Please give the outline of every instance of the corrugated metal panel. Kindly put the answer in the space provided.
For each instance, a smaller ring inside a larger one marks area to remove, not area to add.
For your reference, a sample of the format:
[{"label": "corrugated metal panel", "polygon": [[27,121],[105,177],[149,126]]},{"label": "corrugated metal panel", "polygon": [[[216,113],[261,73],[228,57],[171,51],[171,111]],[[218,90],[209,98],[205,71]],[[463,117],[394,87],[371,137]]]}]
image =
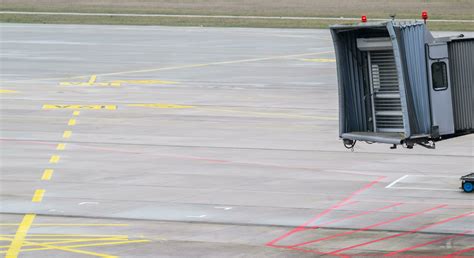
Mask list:
[{"label": "corrugated metal panel", "polygon": [[474,39],[466,39],[464,40],[454,40],[448,43],[449,56],[450,62],[450,74],[453,98],[454,117],[455,129],[457,132],[462,131],[470,131],[474,130],[474,57]]},{"label": "corrugated metal panel", "polygon": [[345,31],[339,34],[336,30],[332,30],[335,45],[338,75],[339,91],[340,121],[340,135],[347,132],[358,131],[367,131],[367,109],[364,101],[367,94],[364,89],[364,65],[362,65],[365,61],[362,52],[357,49],[356,40],[356,33],[353,31]]},{"label": "corrugated metal panel", "polygon": [[399,36],[397,36],[397,32],[399,32],[395,30],[394,22],[388,22],[386,26],[391,38],[392,42],[394,58],[397,72],[398,83],[400,96],[401,106],[405,137],[408,138],[412,136],[409,115],[411,111],[408,106],[407,96],[408,94],[408,98],[410,94],[407,90],[407,81],[406,83],[407,70],[403,68],[405,63],[404,60],[405,56],[403,54],[403,45],[399,40]]},{"label": "corrugated metal panel", "polygon": [[409,110],[408,115],[411,132],[411,135],[424,134],[429,134],[431,130],[431,120],[427,77],[425,40],[424,39],[426,31],[424,23],[412,23],[410,24],[398,24],[400,52],[404,66],[406,98],[407,104]]}]

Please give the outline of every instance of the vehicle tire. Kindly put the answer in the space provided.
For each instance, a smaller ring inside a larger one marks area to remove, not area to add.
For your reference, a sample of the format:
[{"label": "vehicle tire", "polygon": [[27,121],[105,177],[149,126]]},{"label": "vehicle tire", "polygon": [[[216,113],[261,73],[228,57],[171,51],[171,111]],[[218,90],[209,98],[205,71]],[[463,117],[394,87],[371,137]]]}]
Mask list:
[{"label": "vehicle tire", "polygon": [[464,191],[464,192],[469,193],[473,191],[474,187],[473,183],[471,182],[464,182],[462,186],[462,187]]}]

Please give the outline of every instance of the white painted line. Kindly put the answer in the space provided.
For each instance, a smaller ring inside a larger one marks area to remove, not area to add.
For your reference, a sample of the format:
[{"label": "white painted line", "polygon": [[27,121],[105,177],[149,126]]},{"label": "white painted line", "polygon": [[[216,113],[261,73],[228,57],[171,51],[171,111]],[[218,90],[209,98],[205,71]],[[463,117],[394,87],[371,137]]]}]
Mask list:
[{"label": "white painted line", "polygon": [[230,210],[233,208],[231,207],[223,207],[217,206],[213,208],[218,209]]},{"label": "white painted line", "polygon": [[197,216],[186,216],[189,218],[203,218],[207,216],[205,215],[201,215]]},{"label": "white painted line", "polygon": [[401,177],[391,183],[384,188],[390,188],[397,183],[403,180],[409,176],[410,175],[405,175]]},{"label": "white painted line", "polygon": [[391,187],[391,189],[395,189],[412,190],[420,190],[437,191],[447,191],[460,192],[461,190],[450,189],[436,188],[431,188],[413,187]]},{"label": "white painted line", "polygon": [[85,204],[89,205],[92,204],[93,205],[97,205],[100,203],[98,202],[82,202],[77,205],[87,205]]},{"label": "white painted line", "polygon": [[[275,20],[327,20],[356,21],[360,21],[360,17],[305,17],[283,16],[248,16],[226,15],[205,15],[167,14],[139,14],[125,13],[121,14],[113,13],[89,13],[67,12],[29,12],[7,11],[0,11],[0,14],[12,14],[35,15],[59,15],[82,16],[108,16],[131,17],[167,17],[190,18],[208,18],[231,19],[252,19]],[[430,19],[429,22],[453,22],[470,23],[474,23],[474,20],[459,20],[437,19]],[[370,21],[387,21],[391,19],[377,19],[371,18]],[[411,21],[415,19],[397,19],[397,21]]]}]

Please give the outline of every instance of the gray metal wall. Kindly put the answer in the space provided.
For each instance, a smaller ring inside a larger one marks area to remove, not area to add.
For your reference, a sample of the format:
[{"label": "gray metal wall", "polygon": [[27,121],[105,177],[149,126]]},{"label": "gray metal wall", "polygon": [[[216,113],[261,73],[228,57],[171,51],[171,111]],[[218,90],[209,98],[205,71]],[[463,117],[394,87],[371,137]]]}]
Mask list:
[{"label": "gray metal wall", "polygon": [[426,29],[424,23],[412,23],[410,24],[395,24],[395,31],[397,35],[403,67],[402,66],[404,76],[407,106],[409,111],[408,116],[411,135],[430,134],[431,126],[429,96],[427,78],[425,40],[424,40]]},{"label": "gray metal wall", "polygon": [[332,30],[335,45],[339,84],[340,84],[339,90],[340,130],[340,136],[343,133],[355,131],[367,131],[367,112],[365,104],[363,101],[365,95],[364,88],[364,74],[362,62],[363,62],[362,52],[357,49],[356,42],[356,36],[354,31],[349,31],[338,33]]},{"label": "gray metal wall", "polygon": [[450,76],[452,88],[453,103],[455,128],[456,132],[471,131],[474,129],[474,54],[474,39],[470,39],[460,40],[454,40],[448,43],[449,56],[450,62]]}]

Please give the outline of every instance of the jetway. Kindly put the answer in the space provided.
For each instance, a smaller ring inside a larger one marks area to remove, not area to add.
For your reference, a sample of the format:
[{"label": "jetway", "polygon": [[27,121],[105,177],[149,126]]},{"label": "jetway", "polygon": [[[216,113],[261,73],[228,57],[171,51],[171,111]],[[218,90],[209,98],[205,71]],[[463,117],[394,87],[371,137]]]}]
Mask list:
[{"label": "jetway", "polygon": [[393,144],[394,149],[398,144],[411,148],[416,144],[433,149],[437,141],[472,133],[474,128],[474,38],[466,38],[462,35],[452,37],[434,38],[423,22],[403,22],[389,21],[373,23],[363,23],[355,25],[335,25],[330,27],[335,47],[338,75],[339,99],[339,134],[346,147],[351,148],[359,141]]}]

